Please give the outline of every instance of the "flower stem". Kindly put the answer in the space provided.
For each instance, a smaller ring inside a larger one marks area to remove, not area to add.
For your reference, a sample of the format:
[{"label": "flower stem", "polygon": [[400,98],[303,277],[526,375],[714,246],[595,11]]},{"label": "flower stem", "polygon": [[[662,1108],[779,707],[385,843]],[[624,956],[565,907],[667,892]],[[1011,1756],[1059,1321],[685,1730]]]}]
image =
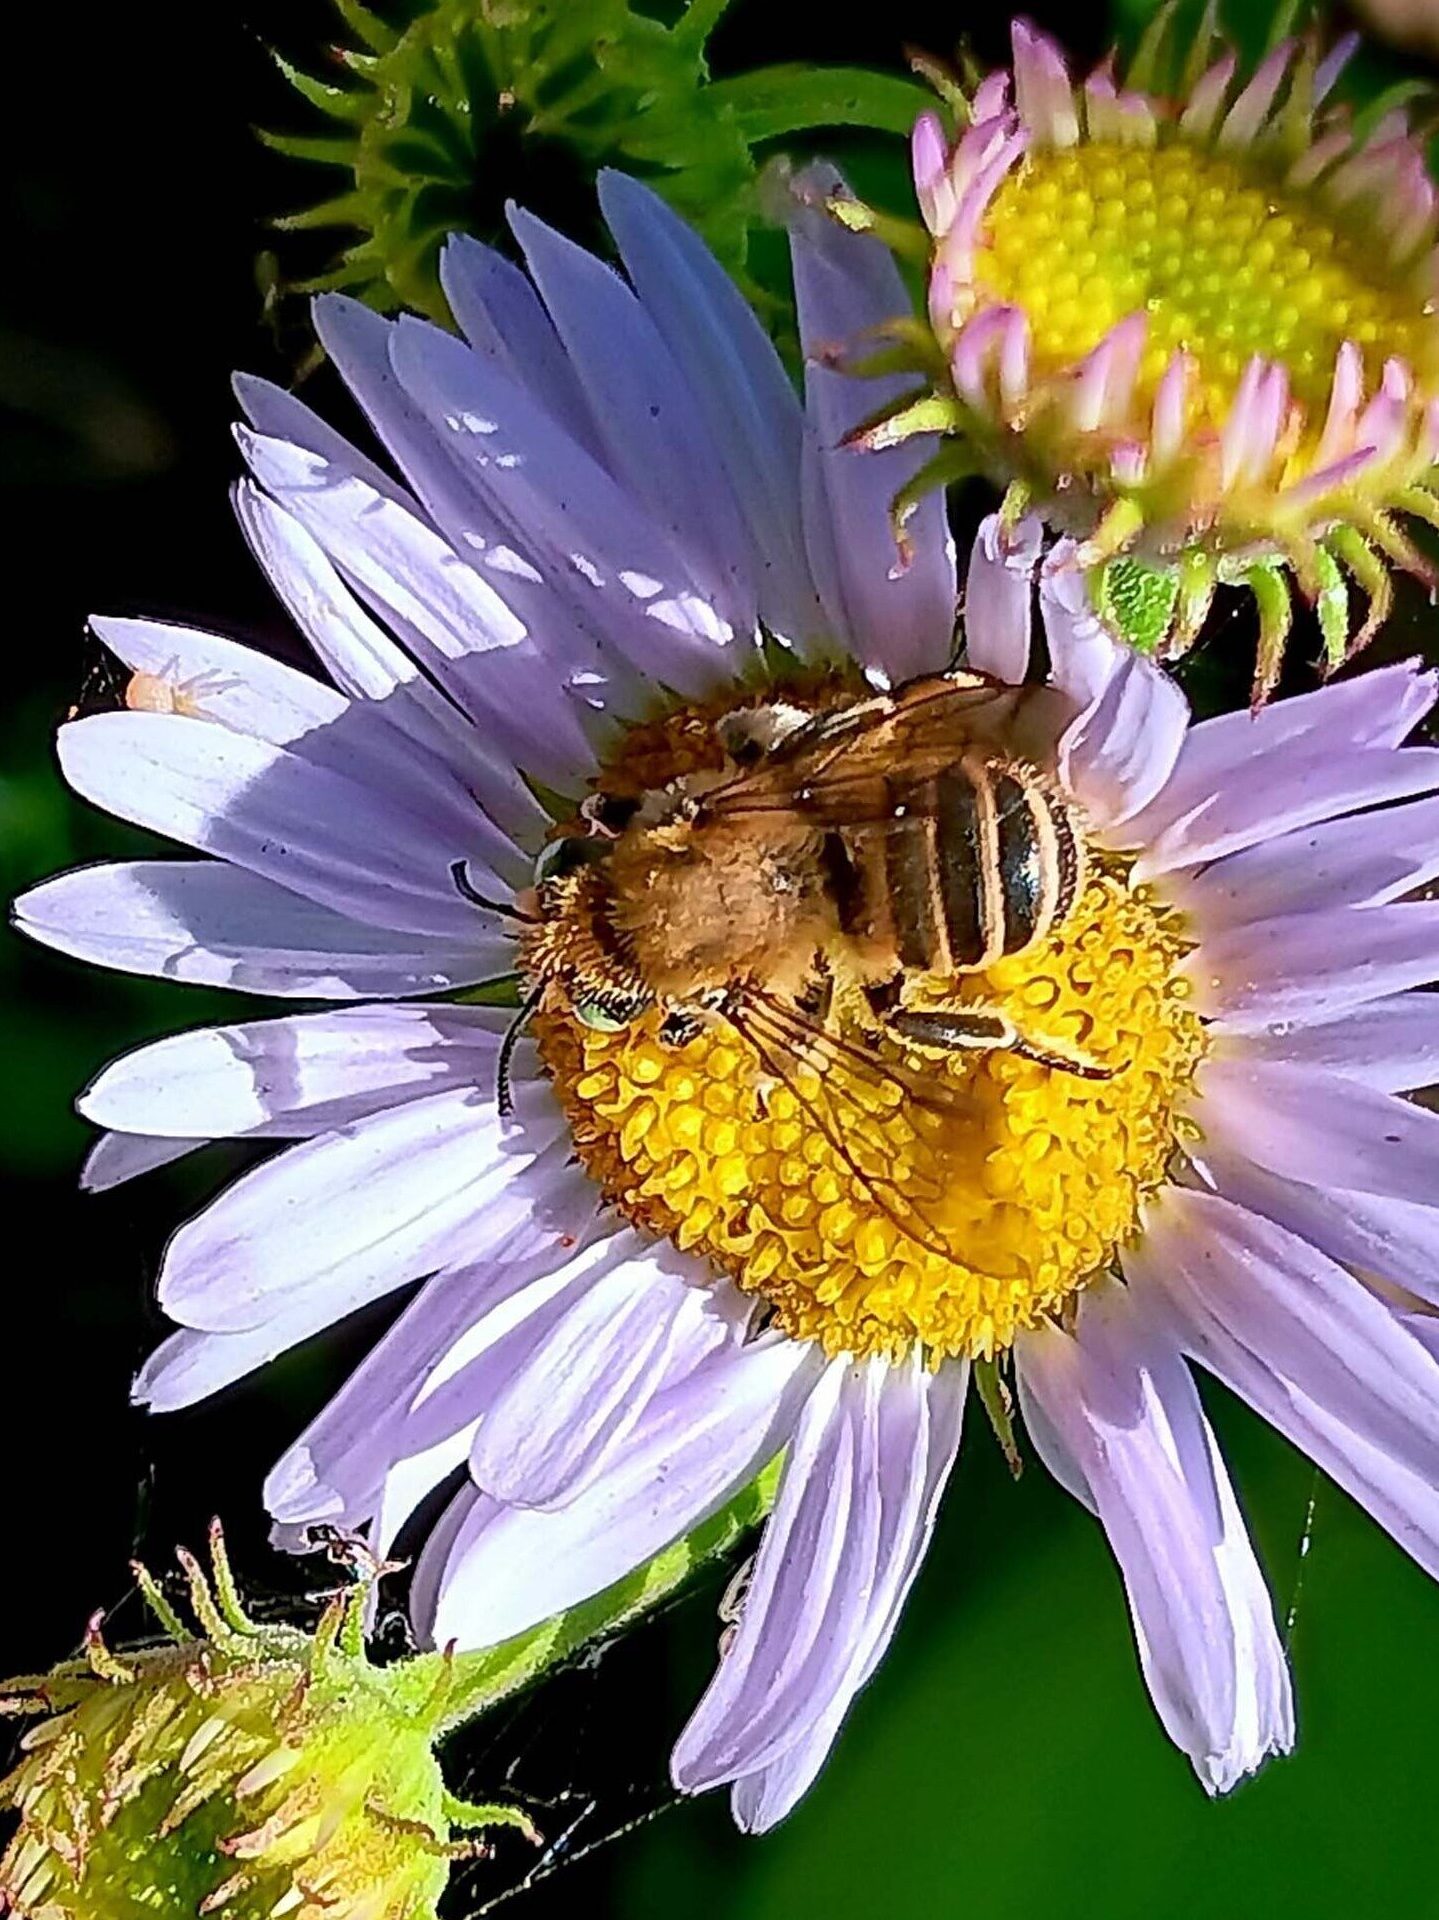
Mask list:
[{"label": "flower stem", "polygon": [[421,1656],[411,1667],[416,1682],[427,1668],[438,1676],[445,1662],[450,1664],[451,1679],[440,1722],[441,1736],[458,1728],[504,1698],[524,1688],[598,1638],[615,1633],[668,1599],[703,1565],[724,1555],[765,1515],[773,1501],[781,1464],[778,1457],[735,1499],[687,1535],[600,1594],[496,1647],[469,1652]]}]

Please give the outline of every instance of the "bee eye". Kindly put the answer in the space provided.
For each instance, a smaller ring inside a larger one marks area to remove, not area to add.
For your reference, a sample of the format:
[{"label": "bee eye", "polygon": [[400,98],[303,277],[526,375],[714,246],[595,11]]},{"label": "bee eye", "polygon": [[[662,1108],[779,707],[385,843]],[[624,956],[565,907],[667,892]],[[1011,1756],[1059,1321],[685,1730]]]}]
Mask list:
[{"label": "bee eye", "polygon": [[635,1014],[627,1009],[618,1009],[597,999],[580,999],[573,1004],[573,1012],[581,1024],[592,1030],[603,1033],[616,1033],[628,1026]]},{"label": "bee eye", "polygon": [[609,850],[604,842],[581,835],[564,835],[545,844],[537,857],[534,870],[534,881],[536,885],[567,875],[602,857]]}]

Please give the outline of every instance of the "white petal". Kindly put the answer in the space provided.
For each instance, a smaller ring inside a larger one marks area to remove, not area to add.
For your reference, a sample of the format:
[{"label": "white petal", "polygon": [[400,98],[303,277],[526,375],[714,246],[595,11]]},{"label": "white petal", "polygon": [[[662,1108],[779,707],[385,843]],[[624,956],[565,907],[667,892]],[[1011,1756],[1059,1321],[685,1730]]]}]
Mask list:
[{"label": "white petal", "polygon": [[463,1521],[448,1551],[433,1541],[416,1571],[432,1582],[433,1608],[417,1615],[417,1627],[433,1645],[455,1639],[463,1647],[494,1645],[607,1588],[717,1510],[745,1486],[785,1443],[801,1396],[815,1375],[814,1349],[772,1334],[750,1345],[721,1349],[677,1387],[653,1403],[613,1467],[585,1496],[556,1511],[507,1508],[477,1492],[465,1497]]},{"label": "white petal", "polygon": [[[451,808],[411,812],[383,792],[286,750],[181,714],[128,713],[100,714],[62,727],[57,745],[63,772],[76,791],[120,817],[228,860],[333,910],[378,926],[460,940],[473,928],[477,912],[455,889],[449,868],[455,860],[471,860],[482,888],[491,828],[456,796]],[[351,706],[343,724],[362,742],[367,716]]]},{"label": "white petal", "polygon": [[445,1085],[489,1091],[500,1037],[513,1016],[500,1009],[378,1005],[177,1034],[138,1049],[108,1066],[79,1099],[79,1111],[98,1126],[185,1140],[270,1132],[279,1135],[321,1132]]},{"label": "white petal", "polygon": [[503,1126],[490,1093],[456,1088],[418,1099],[294,1147],[242,1177],[172,1238],[158,1282],[160,1302],[178,1320],[213,1331],[239,1331],[304,1308],[315,1329],[425,1273],[464,1259],[467,1234],[486,1205],[523,1171],[560,1124],[543,1088],[534,1088],[532,1126]]},{"label": "white petal", "polygon": [[1037,1448],[1048,1458],[1046,1435],[1059,1435],[1061,1479],[1082,1478],[1086,1502],[1102,1521],[1124,1577],[1142,1667],[1159,1716],[1211,1792],[1225,1791],[1274,1751],[1288,1751],[1294,1735],[1288,1671],[1266,1587],[1190,1374],[1171,1343],[1145,1321],[1140,1303],[1124,1289],[1111,1286],[1085,1295],[1074,1337],[1056,1327],[1025,1335],[1016,1346],[1016,1373],[1027,1424],[1032,1408],[1042,1415],[1030,1428]]},{"label": "white petal", "polygon": [[129,972],[277,996],[328,999],[414,995],[473,985],[513,969],[511,941],[478,924],[467,940],[440,939],[361,924],[245,870],[222,862],[170,860],[95,865],[63,874],[24,894],[13,906],[17,925],[31,937],[68,955]]}]

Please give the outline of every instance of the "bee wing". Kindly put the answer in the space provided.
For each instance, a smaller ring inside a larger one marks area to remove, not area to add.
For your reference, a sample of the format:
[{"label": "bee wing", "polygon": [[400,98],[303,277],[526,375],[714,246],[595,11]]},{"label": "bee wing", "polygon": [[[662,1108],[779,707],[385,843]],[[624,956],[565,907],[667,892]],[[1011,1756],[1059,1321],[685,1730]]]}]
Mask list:
[{"label": "bee wing", "polygon": [[1046,754],[1070,710],[1057,708],[1048,688],[1011,689],[977,675],[959,674],[914,681],[897,693],[820,715],[789,736],[758,766],[702,796],[701,812],[710,819],[737,819],[779,811],[833,829],[878,822],[934,804],[929,796],[934,779],[978,744],[1003,741],[1008,751]]},{"label": "bee wing", "polygon": [[897,1164],[896,1144],[885,1122],[903,1105],[960,1118],[972,1118],[975,1105],[962,1089],[938,1075],[917,1072],[866,1045],[831,1032],[795,1006],[752,988],[732,996],[725,1015],[756,1054],[765,1072],[784,1085],[891,1224],[912,1241],[945,1259],[961,1261],[976,1272],[988,1274],[981,1250],[956,1246],[954,1235],[937,1221],[943,1193],[937,1177]]}]

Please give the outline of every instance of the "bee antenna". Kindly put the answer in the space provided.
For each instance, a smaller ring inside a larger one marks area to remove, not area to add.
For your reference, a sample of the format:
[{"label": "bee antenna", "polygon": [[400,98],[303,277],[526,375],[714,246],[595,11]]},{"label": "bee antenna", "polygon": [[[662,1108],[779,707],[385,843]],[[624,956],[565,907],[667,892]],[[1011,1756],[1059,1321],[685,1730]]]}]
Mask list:
[{"label": "bee antenna", "polygon": [[503,1118],[509,1117],[513,1110],[510,1071],[514,1050],[527,1025],[541,1003],[545,989],[545,982],[541,981],[527,996],[504,1034],[498,1054],[496,1077],[496,1098],[498,1114]]},{"label": "bee antenna", "polygon": [[449,872],[457,892],[469,903],[505,918],[529,925],[539,924],[534,916],[521,912],[510,903],[494,901],[479,893],[469,878],[469,862],[464,859],[457,859],[450,864]]}]

